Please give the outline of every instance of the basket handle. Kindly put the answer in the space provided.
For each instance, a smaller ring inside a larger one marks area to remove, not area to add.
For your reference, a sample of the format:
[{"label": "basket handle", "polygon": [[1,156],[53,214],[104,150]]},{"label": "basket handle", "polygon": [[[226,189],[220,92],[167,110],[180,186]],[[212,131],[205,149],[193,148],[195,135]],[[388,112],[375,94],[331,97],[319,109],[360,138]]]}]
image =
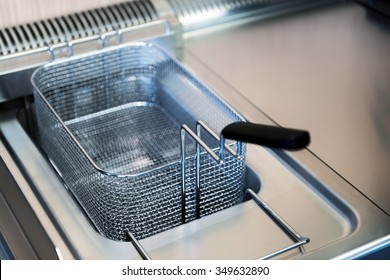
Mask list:
[{"label": "basket handle", "polygon": [[310,135],[308,131],[267,125],[245,122],[236,122],[226,126],[220,134],[225,138],[233,140],[256,144],[268,147],[290,150],[298,150],[306,148],[310,142]]}]

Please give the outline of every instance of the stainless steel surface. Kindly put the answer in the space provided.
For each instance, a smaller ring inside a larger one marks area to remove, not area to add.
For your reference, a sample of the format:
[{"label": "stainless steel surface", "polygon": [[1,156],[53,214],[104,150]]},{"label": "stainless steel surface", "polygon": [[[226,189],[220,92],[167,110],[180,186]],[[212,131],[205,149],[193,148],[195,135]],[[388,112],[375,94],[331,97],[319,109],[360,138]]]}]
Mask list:
[{"label": "stainless steel surface", "polygon": [[[29,108],[31,87],[22,83],[32,72],[19,71],[0,76],[0,93],[4,98],[0,106],[7,111],[0,114],[0,154],[9,173],[13,177],[48,238],[42,244],[55,251],[58,258],[71,259],[140,259],[140,247],[153,259],[256,259],[265,256],[276,256],[273,252],[283,251],[275,258],[288,259],[309,259],[358,258],[390,245],[390,217],[354,186],[343,179],[319,158],[314,142],[310,147],[317,155],[308,150],[292,153],[288,153],[247,145],[247,163],[250,168],[245,185],[257,185],[261,176],[261,199],[297,232],[310,238],[310,243],[303,245],[294,241],[259,208],[253,199],[235,206],[144,239],[137,244],[113,241],[99,235],[34,142],[29,138],[34,136],[33,123],[21,113],[18,118],[9,108]],[[281,76],[294,91],[294,97],[304,81],[313,87],[322,78],[314,75],[314,71],[295,69],[298,65],[313,65],[304,59],[315,57],[322,67],[329,65],[318,56],[319,51],[329,50],[321,44],[328,40],[322,33],[331,34],[329,26],[337,26],[339,43],[332,41],[335,53],[341,44],[339,56],[335,64],[341,66],[344,55],[352,59],[346,46],[369,50],[372,42],[354,46],[353,42],[360,42],[360,34],[352,25],[359,26],[364,16],[355,4],[349,3],[270,20],[247,24],[244,19],[238,23],[230,23],[186,34],[186,44],[183,50],[183,60],[225,100],[250,120],[265,124],[275,123],[259,109],[259,99],[244,88],[283,88],[283,84],[279,84],[269,79]],[[383,54],[387,50],[383,34],[368,28],[373,33],[365,38],[378,37],[373,42]],[[281,125],[313,129],[297,122],[286,124],[300,118],[299,114],[306,116],[304,110],[296,114],[289,114],[286,123],[276,118]],[[261,104],[268,105],[277,99],[277,90],[261,94]],[[260,87],[257,82],[267,71],[253,63],[260,57],[271,73]],[[174,28],[175,34],[167,40],[180,46],[181,28],[180,24]],[[171,18],[171,9],[167,1],[157,1],[155,5]],[[368,69],[375,69],[376,54],[372,54]],[[335,78],[331,68],[326,68],[320,72]],[[274,13],[270,11],[258,17],[263,20]],[[43,250],[39,258],[49,258],[48,251]],[[348,77],[346,85],[353,82],[347,72],[339,71]],[[298,73],[307,75],[311,80],[299,79]],[[354,31],[350,36],[341,36],[345,30]],[[278,66],[267,60],[268,56],[283,66]],[[338,19],[339,24],[329,23],[329,19]],[[284,99],[292,105],[295,98],[289,95],[291,99]],[[40,234],[36,231],[26,231],[29,235]],[[5,240],[13,236],[2,232]],[[177,24],[173,16],[168,22]],[[278,44],[291,42],[290,47]],[[325,128],[324,121],[316,120]],[[284,115],[274,108],[272,112]],[[276,53],[284,58],[278,60]],[[308,47],[312,52],[300,48]],[[285,66],[289,73],[282,71]],[[268,114],[267,108],[260,106]],[[11,241],[10,250],[15,245]],[[23,219],[16,219],[16,224]],[[288,252],[284,251],[299,247]]]},{"label": "stainless steel surface", "polygon": [[334,2],[334,0],[320,0],[316,1],[298,0],[217,0],[200,1],[182,0],[168,0],[171,5],[174,12],[183,26],[183,32],[196,31],[203,28],[212,29],[221,24],[235,24],[239,21],[251,21],[254,19],[263,19],[310,8],[315,7]]},{"label": "stainless steel surface", "polygon": [[[0,74],[3,74],[37,66],[59,57],[68,56],[105,47],[109,40],[117,45],[118,41],[145,40],[153,36],[174,31],[177,49],[181,47],[182,31],[186,31],[218,25],[231,22],[244,21],[248,22],[257,18],[267,18],[334,2],[337,0],[324,0],[318,1],[296,0],[292,1],[282,0],[265,1],[261,0],[252,1],[230,0],[222,2],[218,0],[200,1],[134,0],[90,10],[77,12],[34,22],[7,27],[0,29]],[[166,21],[165,31],[156,33],[156,29],[148,32],[146,23],[153,23],[158,21]],[[135,26],[142,26],[141,31],[131,28]],[[95,42],[100,38],[99,45]],[[129,38],[124,35],[133,35]],[[116,36],[117,32],[121,36]]]},{"label": "stainless steel surface", "polygon": [[[140,241],[142,245],[153,259],[168,258],[257,258],[284,247],[291,246],[291,240],[263,213],[258,208],[251,200],[242,204],[164,232]],[[356,231],[357,222],[351,209],[336,197],[321,190],[321,186],[311,180],[310,185],[292,173],[293,171],[269,151],[261,148],[254,147],[248,154],[257,174],[262,174],[263,188],[260,195],[283,217],[299,231],[312,237],[312,242],[305,246],[306,251],[310,252],[343,237],[365,235],[368,229],[363,222],[363,231]],[[11,147],[17,158],[24,159],[23,168],[33,182],[34,190],[38,192],[52,214],[61,225],[58,230],[75,245],[78,257],[87,258],[138,258],[136,251],[130,250],[129,244],[110,241],[99,236],[93,229],[64,188],[61,182],[53,176],[53,172],[46,161],[36,149],[16,120],[11,118],[2,120],[1,129],[5,139],[18,139],[18,141],[6,141]],[[366,206],[381,218],[380,212],[358,195],[354,201],[359,204],[359,214],[364,214]],[[286,203],[293,200],[300,207],[291,211],[285,207]],[[376,233],[365,238],[370,239],[381,233],[380,227],[377,225],[369,229]],[[314,223],[308,223],[308,219],[318,219],[322,221],[323,227],[319,227]],[[302,254],[298,251],[282,256],[285,258],[298,257]],[[239,246],[240,250],[233,250],[225,246],[226,242]],[[316,191],[323,193],[332,203],[327,202],[317,195]],[[254,243],[250,241],[255,237],[265,242]],[[339,250],[344,252],[348,245],[344,243],[344,247]],[[310,209],[309,217],[306,209]],[[280,206],[275,209],[275,203]],[[361,237],[356,241],[360,242]]]},{"label": "stainless steel surface", "polygon": [[296,242],[292,245],[265,256],[259,259],[269,259],[271,258],[287,252],[295,248],[299,248],[302,254],[306,254],[303,245],[307,244],[310,240],[309,238],[301,236],[296,230],[292,227],[279,215],[262,199],[254,192],[250,189],[246,190],[246,191],[252,198],[257,205],[262,209],[263,209],[268,216],[277,223],[277,224],[292,240]]},{"label": "stainless steel surface", "polygon": [[1,153],[0,166],[1,183],[0,186],[0,206],[1,210],[0,221],[0,231],[2,236],[2,240],[6,243],[6,252],[9,258],[14,259],[58,259],[71,257],[66,243],[56,231],[55,221],[51,220],[47,214],[43,206],[32,191],[29,184],[24,178],[20,170],[16,165],[6,147],[0,141],[0,155]]},{"label": "stainless steel surface", "polygon": [[[388,188],[388,171],[390,164],[390,120],[389,109],[390,83],[388,77],[390,70],[390,37],[388,31],[366,16],[365,8],[353,3],[345,3],[310,11],[207,33],[189,35],[185,43],[187,54],[200,61],[213,72],[217,73],[228,84],[253,103],[280,125],[290,127],[302,127],[310,130],[312,138],[311,151],[388,213],[390,213],[390,188]],[[205,81],[209,83],[209,76],[201,75]],[[191,61],[183,60],[191,66]]]},{"label": "stainless steel surface", "polygon": [[[311,243],[305,246],[307,253],[302,256],[292,254],[282,257],[287,258],[327,259],[340,257],[349,258],[361,257],[388,243],[389,224],[389,216],[373,205],[349,184],[330,169],[319,159],[309,152],[302,152],[291,154],[282,154],[282,165],[286,167],[305,182],[310,184],[313,196],[323,202],[319,204],[315,199],[308,204],[307,200],[300,196],[299,187],[284,182],[283,172],[270,162],[261,167],[268,159],[266,150],[264,154],[249,144],[248,149],[248,162],[262,177],[262,188],[261,195],[274,209],[276,205],[278,213],[294,226],[299,224],[297,215],[301,214],[306,218],[302,222],[312,230],[297,228],[298,230],[311,238]],[[171,239],[166,243],[177,241],[174,246],[170,244],[162,246],[159,239],[150,238],[148,241],[162,250],[157,256],[166,256],[172,254],[178,258],[192,258],[181,251],[194,253],[194,259],[199,255],[217,258],[223,256],[228,259],[232,253],[230,249],[218,244],[218,240],[224,239],[223,244],[239,244],[250,258],[256,258],[261,257],[254,252],[268,242],[289,245],[288,241],[282,242],[276,235],[269,239],[270,235],[266,233],[269,225],[266,220],[261,220],[263,232],[258,232],[253,235],[237,228],[237,220],[232,219],[229,227],[202,227],[202,232],[186,227],[180,232],[182,236],[175,238],[169,235],[160,237]],[[260,110],[241,95],[235,89],[198,59],[186,54],[185,61],[200,75],[216,90],[223,93],[224,98],[250,119],[261,123],[272,124],[269,118],[264,115]],[[325,217],[332,212],[325,208],[319,211],[318,206],[321,208],[326,205],[332,205],[334,212],[342,215],[346,220],[350,230],[345,229],[343,237],[328,240],[338,228]],[[249,236],[254,236],[258,239],[264,241],[254,246],[241,240],[250,240]],[[228,234],[221,236],[221,232],[233,229],[240,233],[236,239]],[[220,250],[220,254],[206,250],[201,246],[205,243],[215,250]],[[293,211],[287,209],[287,205],[293,207]],[[240,256],[241,251],[236,253],[235,257]],[[379,243],[371,242],[371,238]],[[251,225],[256,228],[256,224]]]},{"label": "stainless steel surface", "polygon": [[4,236],[0,235],[0,260],[8,260],[13,259],[12,253],[10,251],[9,246],[6,241],[3,237]]}]

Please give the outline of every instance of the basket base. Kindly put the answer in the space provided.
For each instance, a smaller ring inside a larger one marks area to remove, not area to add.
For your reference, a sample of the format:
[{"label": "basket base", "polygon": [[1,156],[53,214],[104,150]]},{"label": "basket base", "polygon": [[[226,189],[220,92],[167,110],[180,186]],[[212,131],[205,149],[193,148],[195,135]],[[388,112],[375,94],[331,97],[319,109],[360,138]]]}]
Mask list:
[{"label": "basket base", "polygon": [[[133,102],[67,121],[66,124],[84,149],[96,163],[101,168],[110,173],[122,175],[125,174],[134,174],[150,170],[180,160],[180,139],[179,137],[180,125],[172,118],[159,106],[154,103],[142,102]],[[191,147],[191,142],[187,144]]]}]

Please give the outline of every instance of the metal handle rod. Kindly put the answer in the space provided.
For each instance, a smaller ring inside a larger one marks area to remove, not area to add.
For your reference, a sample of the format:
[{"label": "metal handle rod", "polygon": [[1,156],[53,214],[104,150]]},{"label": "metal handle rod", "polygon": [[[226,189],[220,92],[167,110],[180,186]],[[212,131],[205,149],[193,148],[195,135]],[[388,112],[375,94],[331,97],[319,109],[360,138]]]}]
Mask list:
[{"label": "metal handle rod", "polygon": [[[200,217],[200,198],[201,200],[200,193],[200,156],[201,158],[200,146],[198,142],[196,142],[196,207],[195,211],[196,219],[199,219]],[[197,135],[200,139],[201,137],[201,126],[199,126],[198,123],[196,127]]]},{"label": "metal handle rod", "polygon": [[[159,25],[164,25],[164,33],[168,33],[172,31],[170,24],[167,20],[159,20],[142,24],[142,26],[133,26],[112,31],[105,32],[98,35],[93,35],[78,39],[72,40],[66,42],[56,43],[49,46],[42,48],[49,52],[49,61],[51,62],[57,59],[56,54],[56,50],[64,51],[66,48],[68,52],[68,57],[71,57],[75,55],[73,46],[82,43],[89,43],[94,41],[99,40],[102,49],[106,48],[108,44],[108,39],[115,39],[119,45],[123,44],[126,40],[125,39],[125,34],[135,31],[143,29],[151,29]],[[17,53],[15,57],[25,55],[27,55],[27,52],[21,52]],[[0,36],[0,49],[4,44]],[[35,51],[39,51],[42,49],[29,51],[33,55]],[[10,43],[7,45],[13,47],[13,44]],[[16,53],[13,49],[9,52]],[[99,18],[97,15],[95,18]]]},{"label": "metal handle rod", "polygon": [[269,258],[299,247],[302,253],[306,253],[305,252],[302,246],[310,241],[310,239],[302,236],[293,228],[280,216],[263,200],[251,189],[247,189],[246,192],[252,197],[255,202],[260,208],[266,212],[266,213],[292,240],[296,242],[296,243],[292,245],[271,254],[260,259]]},{"label": "metal handle rod", "polygon": [[[181,160],[182,194],[181,204],[182,212],[182,223],[185,223],[185,217],[186,213],[185,208],[185,162],[186,158],[185,147],[185,137],[187,133],[196,143],[196,173],[195,177],[196,183],[196,218],[200,218],[200,158],[201,154],[200,150],[200,146],[204,148],[206,151],[216,162],[221,163],[224,151],[222,150],[219,157],[201,138],[201,127],[205,129],[208,133],[218,141],[221,139],[206,125],[202,121],[198,121],[196,126],[197,134],[194,133],[187,125],[183,124],[181,128],[181,139],[180,143],[181,147]],[[233,156],[237,156],[240,152],[236,152],[226,145],[225,145],[223,141],[222,147],[223,145]],[[241,145],[237,146],[241,148]]]},{"label": "metal handle rod", "polygon": [[280,255],[291,250],[298,248],[304,245],[309,242],[306,240],[302,240],[302,241],[295,243],[289,246],[277,251],[262,257],[257,260],[267,260],[279,255]]},{"label": "metal handle rod", "polygon": [[136,239],[130,231],[126,230],[126,237],[127,241],[130,241],[133,245],[144,261],[145,260],[151,260],[151,258],[146,251],[142,246],[138,240]]},{"label": "metal handle rod", "polygon": [[290,237],[294,239],[294,241],[302,241],[303,237],[294,229],[281,217],[268,205],[267,205],[265,201],[260,198],[253,190],[247,188],[246,192],[249,193],[256,203],[257,204],[284,230]]},{"label": "metal handle rod", "polygon": [[[237,152],[235,151],[226,144],[223,137],[220,137],[205,124],[204,123],[203,121],[199,120],[197,123],[197,130],[201,131],[200,130],[200,126],[201,127],[207,131],[213,138],[219,142],[220,142],[220,158],[224,156],[222,155],[225,149],[230,152],[233,156],[240,156],[241,154],[241,142],[237,142],[238,144],[237,148]],[[198,135],[199,137],[199,132]]]},{"label": "metal handle rod", "polygon": [[205,142],[201,139],[186,125],[182,125],[182,132],[184,131],[186,132],[198,143],[211,155],[215,161],[220,162],[220,158]]},{"label": "metal handle rod", "polygon": [[68,52],[68,56],[69,58],[73,56],[74,54],[73,43],[71,40],[70,42],[64,43],[59,44],[50,46],[48,50],[49,52],[50,58],[50,62],[54,61],[56,58],[56,50],[60,49],[64,49],[66,48]]},{"label": "metal handle rod", "polygon": [[185,137],[187,132],[196,142],[196,175],[195,181],[196,179],[196,217],[199,218],[200,216],[200,204],[199,206],[200,193],[199,188],[200,190],[200,145],[218,162],[220,162],[220,158],[213,152],[209,146],[205,143],[186,125],[182,125],[181,132],[181,139],[180,143],[181,147],[181,166],[182,188],[181,192],[182,197],[181,201],[182,215],[182,223],[185,223],[186,210],[185,209],[186,204],[185,201],[185,188],[186,184],[185,179],[185,163],[186,159],[185,146]]},{"label": "metal handle rod", "polygon": [[185,221],[185,218],[186,214],[185,207],[186,203],[185,202],[185,162],[186,158],[185,151],[185,139],[186,133],[185,128],[181,128],[180,135],[181,139],[180,143],[181,153],[181,184],[182,182],[181,191],[181,208],[182,222],[184,225]]},{"label": "metal handle rod", "polygon": [[[223,162],[224,158],[225,149],[231,154],[235,157],[241,156],[242,151],[242,147],[241,142],[237,142],[237,152],[235,151],[225,143],[224,137],[220,137],[212,130],[202,121],[198,119],[196,126],[197,131],[197,135],[200,139],[201,137],[201,128],[202,128],[217,141],[220,143],[220,147],[219,162]],[[196,213],[196,218],[200,218],[200,203],[199,205],[200,199],[200,146],[198,141],[196,145],[197,149],[197,163],[196,161],[197,167],[196,169],[197,173],[197,179],[196,184],[197,188]]]}]

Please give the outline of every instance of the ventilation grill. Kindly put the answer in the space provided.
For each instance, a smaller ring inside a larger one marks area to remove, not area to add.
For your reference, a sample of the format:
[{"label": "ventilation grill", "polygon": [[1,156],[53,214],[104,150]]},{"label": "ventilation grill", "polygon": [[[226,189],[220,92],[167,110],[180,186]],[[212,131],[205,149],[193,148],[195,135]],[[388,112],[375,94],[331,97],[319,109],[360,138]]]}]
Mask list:
[{"label": "ventilation grill", "polygon": [[273,5],[278,3],[292,1],[290,0],[210,0],[206,1],[182,0],[167,0],[173,8],[177,16],[182,19],[188,17],[196,15],[203,13],[226,13],[235,12],[238,10],[247,10],[254,7],[259,6]]},{"label": "ventilation grill", "polygon": [[150,0],[139,0],[135,1],[130,1],[105,7],[77,13],[12,27],[0,29],[0,55],[6,55],[37,48],[54,44],[67,42],[72,40],[94,35],[98,35],[103,33],[149,22],[158,19],[157,13],[153,5]]}]

